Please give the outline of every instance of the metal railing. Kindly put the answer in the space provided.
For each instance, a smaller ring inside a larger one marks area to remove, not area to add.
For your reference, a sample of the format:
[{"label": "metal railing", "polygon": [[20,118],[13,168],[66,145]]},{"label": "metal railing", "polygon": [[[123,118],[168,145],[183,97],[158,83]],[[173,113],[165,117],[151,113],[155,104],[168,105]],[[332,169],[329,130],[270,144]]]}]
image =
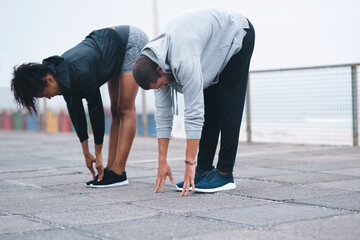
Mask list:
[{"label": "metal railing", "polygon": [[[360,64],[346,64],[340,65],[266,70],[250,71],[246,103],[240,137],[240,141],[255,142],[269,142],[288,143],[311,144],[342,145],[359,146],[359,86],[358,81]],[[1,93],[2,102],[12,101],[12,94],[9,89],[2,89]],[[144,103],[149,107],[154,102],[150,100]],[[47,129],[44,125],[37,129]],[[41,110],[45,108],[46,104],[42,104]],[[40,111],[44,117],[46,111]],[[105,95],[102,99],[108,99]],[[47,121],[41,121],[43,125]]]},{"label": "metal railing", "polygon": [[248,142],[273,142],[306,143],[359,146],[358,130],[359,122],[358,114],[359,110],[358,97],[359,87],[357,83],[359,64],[345,64],[343,65],[334,65],[309,67],[250,71],[249,78],[248,92],[246,100],[246,108],[241,137]]}]

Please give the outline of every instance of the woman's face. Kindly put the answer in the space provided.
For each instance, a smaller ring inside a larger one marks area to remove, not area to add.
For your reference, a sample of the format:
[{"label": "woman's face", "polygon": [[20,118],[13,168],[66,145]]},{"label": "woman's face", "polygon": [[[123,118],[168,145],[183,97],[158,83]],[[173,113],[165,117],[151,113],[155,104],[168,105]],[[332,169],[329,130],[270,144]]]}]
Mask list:
[{"label": "woman's face", "polygon": [[49,99],[50,99],[55,96],[60,94],[61,92],[59,85],[52,75],[50,74],[46,76],[44,81],[48,82],[47,83],[47,85],[39,95],[38,97],[41,98],[45,97]]}]

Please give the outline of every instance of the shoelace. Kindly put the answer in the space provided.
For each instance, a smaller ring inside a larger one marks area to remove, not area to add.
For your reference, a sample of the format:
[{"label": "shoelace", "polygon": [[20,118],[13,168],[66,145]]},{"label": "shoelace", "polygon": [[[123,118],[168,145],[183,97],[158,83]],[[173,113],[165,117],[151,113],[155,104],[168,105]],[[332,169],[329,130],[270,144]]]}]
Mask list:
[{"label": "shoelace", "polygon": [[213,171],[207,175],[206,178],[209,182],[212,182],[217,176],[218,175],[216,171]]}]

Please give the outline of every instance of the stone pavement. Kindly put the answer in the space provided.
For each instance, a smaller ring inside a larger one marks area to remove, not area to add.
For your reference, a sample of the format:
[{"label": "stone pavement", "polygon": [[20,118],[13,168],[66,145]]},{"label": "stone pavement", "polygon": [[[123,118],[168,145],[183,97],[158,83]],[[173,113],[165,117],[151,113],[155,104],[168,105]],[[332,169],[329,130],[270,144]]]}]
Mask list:
[{"label": "stone pavement", "polygon": [[[79,142],[74,134],[47,134],[23,132],[8,132],[0,131],[0,239],[178,239],[290,239],[294,240],[311,239],[360,239],[360,148],[309,145],[273,144],[252,144],[240,143],[234,172],[237,186],[236,190],[212,194],[191,193],[188,197],[180,197],[168,180],[165,193],[154,194],[154,184],[157,171],[157,147],[155,138],[136,138],[127,166],[127,172],[130,183],[126,186],[106,189],[86,189],[83,184],[92,177],[85,166]],[[185,149],[186,142],[182,140],[171,140],[168,159],[176,181],[181,181],[183,177]],[[105,137],[103,157],[107,158],[107,137]]]}]

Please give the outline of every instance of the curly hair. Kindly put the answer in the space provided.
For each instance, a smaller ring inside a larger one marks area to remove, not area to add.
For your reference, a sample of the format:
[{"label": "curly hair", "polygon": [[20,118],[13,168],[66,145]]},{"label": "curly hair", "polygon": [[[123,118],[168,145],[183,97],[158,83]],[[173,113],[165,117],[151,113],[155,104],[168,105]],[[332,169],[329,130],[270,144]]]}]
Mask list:
[{"label": "curly hair", "polygon": [[28,110],[30,114],[34,111],[37,115],[36,103],[36,99],[47,85],[46,81],[43,80],[47,74],[52,74],[52,71],[46,66],[42,64],[34,63],[25,63],[21,65],[14,67],[13,77],[11,81],[11,90],[14,94],[14,99],[18,107],[24,106]]},{"label": "curly hair", "polygon": [[139,86],[145,90],[149,90],[150,88],[150,83],[156,83],[158,78],[162,75],[156,70],[158,65],[145,55],[141,55],[136,61],[133,66],[132,72],[135,80]]}]

